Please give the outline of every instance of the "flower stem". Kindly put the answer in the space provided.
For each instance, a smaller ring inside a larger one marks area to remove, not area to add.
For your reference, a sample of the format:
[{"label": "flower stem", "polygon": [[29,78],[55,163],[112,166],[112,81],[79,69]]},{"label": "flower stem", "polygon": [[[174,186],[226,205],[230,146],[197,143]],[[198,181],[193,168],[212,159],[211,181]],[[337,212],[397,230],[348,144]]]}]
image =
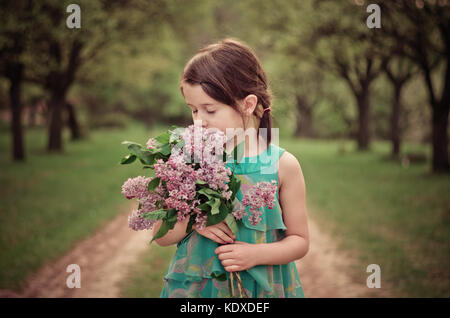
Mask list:
[{"label": "flower stem", "polygon": [[232,272],[230,276],[229,274],[230,283],[231,297],[234,298],[235,298],[234,291],[234,287],[233,278],[234,276]]}]

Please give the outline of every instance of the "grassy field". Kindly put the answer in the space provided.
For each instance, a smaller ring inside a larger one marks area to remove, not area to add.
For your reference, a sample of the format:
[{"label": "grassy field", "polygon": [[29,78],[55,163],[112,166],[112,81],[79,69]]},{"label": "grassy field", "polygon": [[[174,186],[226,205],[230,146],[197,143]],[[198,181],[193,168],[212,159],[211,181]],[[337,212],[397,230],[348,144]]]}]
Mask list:
[{"label": "grassy field", "polygon": [[120,158],[126,154],[126,147],[120,144],[122,140],[131,140],[146,143],[146,135],[143,125],[125,130],[102,130],[91,133],[88,140],[77,142],[69,142],[68,131],[64,131],[65,149],[64,154],[49,154],[45,152],[46,141],[46,132],[41,129],[30,129],[26,131],[25,140],[27,161],[23,163],[12,163],[10,157],[10,133],[2,132],[0,136],[0,164],[1,168],[0,181],[3,185],[0,208],[0,288],[20,289],[28,276],[47,260],[55,259],[71,248],[75,242],[87,236],[117,214],[123,205],[130,204],[120,193],[122,184],[129,176],[138,175],[142,170],[139,165],[119,165]]},{"label": "grassy field", "polygon": [[[450,276],[448,272],[450,265],[450,198],[448,190],[450,186],[450,177],[429,174],[430,164],[426,163],[404,167],[399,164],[386,159],[390,151],[390,143],[374,141],[371,152],[356,152],[354,142],[339,143],[324,141],[299,141],[291,139],[283,142],[284,147],[292,152],[300,161],[306,180],[308,205],[314,213],[313,217],[339,240],[343,249],[358,251],[360,262],[351,274],[364,283],[367,277],[366,268],[368,264],[379,264],[381,269],[381,281],[390,284],[397,295],[416,297],[450,297]],[[431,158],[429,146],[406,144],[403,151],[423,151]],[[346,151],[340,152],[342,146]]]},{"label": "grassy field", "polygon": [[[412,165],[405,167],[386,159],[391,147],[387,142],[373,142],[372,152],[355,152],[355,143],[351,141],[339,142],[291,139],[283,138],[279,144],[295,155],[299,160],[306,180],[309,217],[315,220],[335,237],[340,247],[348,251],[355,251],[359,258],[349,274],[364,283],[369,275],[366,271],[368,264],[379,264],[381,269],[381,287],[388,285],[392,288],[391,292],[398,297],[449,297],[450,239],[450,197],[448,191],[450,187],[450,178],[446,176],[435,176],[428,174],[430,164]],[[124,294],[130,297],[158,297],[161,290],[162,276],[173,253],[173,248],[162,248],[155,245],[155,249],[148,250],[136,268],[135,274],[124,287]],[[430,150],[427,146],[405,144],[403,151],[421,151],[430,155]],[[346,149],[343,153],[338,149]]]},{"label": "grassy field", "polygon": [[[351,274],[364,282],[368,275],[365,270],[368,264],[380,264],[383,282],[390,284],[398,295],[430,297],[449,297],[450,239],[450,198],[449,193],[450,177],[429,175],[429,163],[405,167],[385,159],[390,149],[389,143],[374,141],[372,151],[365,153],[354,151],[354,141],[340,142],[290,139],[283,138],[279,144],[297,156],[302,167],[307,187],[307,202],[309,216],[318,221],[322,228],[332,233],[343,249],[356,251],[360,258]],[[120,141],[131,140],[143,143],[150,134],[140,126],[123,130],[94,131],[88,140],[73,143],[68,141],[68,131],[64,133],[65,154],[49,154],[45,152],[46,134],[44,130],[28,130],[26,134],[27,162],[13,164],[10,159],[10,135],[4,132],[0,136],[0,163],[2,170],[0,180],[4,186],[0,208],[0,288],[19,289],[27,277],[46,261],[55,259],[71,248],[75,242],[87,236],[119,212],[121,205],[130,203],[120,195],[120,186],[127,177],[141,174],[140,165],[119,166],[118,161],[126,152]],[[175,247],[162,248],[154,244],[133,269],[134,274],[123,286],[122,293],[125,297],[158,297],[161,289],[162,278]],[[422,150],[430,156],[430,148],[422,145],[405,145],[405,150]],[[339,152],[343,145],[348,151]]]}]

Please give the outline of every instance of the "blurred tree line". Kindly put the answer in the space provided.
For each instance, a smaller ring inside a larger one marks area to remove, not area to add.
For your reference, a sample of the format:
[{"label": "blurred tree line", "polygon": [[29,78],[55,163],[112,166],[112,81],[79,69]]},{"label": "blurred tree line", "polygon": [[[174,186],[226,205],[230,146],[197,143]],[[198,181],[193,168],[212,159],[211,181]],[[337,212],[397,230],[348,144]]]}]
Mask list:
[{"label": "blurred tree line", "polygon": [[[6,0],[0,4],[0,110],[7,110],[11,115],[12,157],[17,160],[24,159],[22,110],[43,102],[47,105],[48,151],[63,151],[62,129],[69,127],[73,139],[83,138],[88,130],[98,127],[126,125],[130,118],[138,119],[149,126],[156,123],[187,125],[191,120],[178,87],[179,78],[185,63],[200,47],[227,37],[234,37],[247,43],[260,58],[268,74],[274,96],[274,115],[278,123],[283,126],[282,133],[311,138],[353,138],[359,150],[368,151],[373,138],[388,140],[392,143],[392,157],[397,158],[401,155],[401,142],[406,139],[430,144],[432,151],[432,172],[449,172],[448,145],[448,127],[450,83],[449,49],[450,43],[450,4],[448,0],[424,1],[402,0],[370,1],[378,7],[368,11],[369,2],[361,0],[330,1],[324,0],[282,1],[197,0],[188,2],[177,0],[142,0],[78,1],[81,11],[81,28],[69,29],[65,23],[70,14],[66,10],[71,1],[47,0],[40,1]],[[377,8],[380,27],[369,28],[377,18]]]}]

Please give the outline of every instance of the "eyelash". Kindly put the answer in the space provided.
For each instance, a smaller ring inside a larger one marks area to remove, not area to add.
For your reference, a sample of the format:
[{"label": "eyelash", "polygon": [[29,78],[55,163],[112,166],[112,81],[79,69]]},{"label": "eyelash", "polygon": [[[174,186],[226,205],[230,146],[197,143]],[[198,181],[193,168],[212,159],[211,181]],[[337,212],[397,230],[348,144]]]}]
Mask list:
[{"label": "eyelash", "polygon": [[[216,112],[214,111],[207,111],[208,114],[212,114]],[[195,114],[197,111],[198,110],[193,111],[195,110],[191,111]]]}]

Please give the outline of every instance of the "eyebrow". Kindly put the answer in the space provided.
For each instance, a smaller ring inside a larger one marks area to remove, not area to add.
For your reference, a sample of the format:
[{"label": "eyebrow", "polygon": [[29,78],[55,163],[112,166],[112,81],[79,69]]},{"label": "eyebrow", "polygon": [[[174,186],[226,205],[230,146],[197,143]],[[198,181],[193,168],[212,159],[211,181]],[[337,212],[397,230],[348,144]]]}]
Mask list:
[{"label": "eyebrow", "polygon": [[[213,105],[212,103],[202,103],[204,104],[200,104],[200,106],[204,106]],[[187,105],[195,107],[195,106],[188,103],[187,104]]]}]

